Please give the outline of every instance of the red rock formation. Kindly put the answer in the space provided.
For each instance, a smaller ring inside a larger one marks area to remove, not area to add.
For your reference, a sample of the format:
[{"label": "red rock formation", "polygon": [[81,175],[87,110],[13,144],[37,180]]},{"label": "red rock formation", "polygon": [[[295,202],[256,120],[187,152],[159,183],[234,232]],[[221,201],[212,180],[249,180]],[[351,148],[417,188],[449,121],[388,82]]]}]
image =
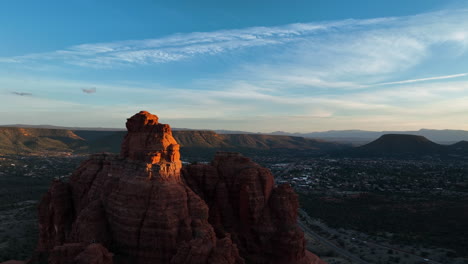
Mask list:
[{"label": "red rock formation", "polygon": [[113,254],[109,253],[107,249],[106,248],[99,244],[90,244],[90,245],[86,247],[86,249],[76,256],[74,260],[76,264],[112,264],[113,262],[112,260]]},{"label": "red rock formation", "polygon": [[170,126],[158,123],[158,117],[143,111],[127,120],[128,133],[125,138],[120,155],[94,154],[75,171],[68,182],[55,181],[40,203],[39,210],[40,235],[36,255],[30,263],[46,260],[50,263],[99,264],[120,263],[152,264],[159,263],[184,264],[244,264],[244,257],[251,263],[312,263],[312,258],[305,251],[303,234],[296,225],[297,211],[297,197],[289,186],[275,187],[270,171],[237,154],[219,154],[211,165],[188,166],[182,179],[179,146],[172,136]]},{"label": "red rock formation", "polygon": [[250,263],[275,263],[279,264],[294,263],[323,263],[314,255],[305,250],[305,241],[303,231],[297,227],[298,205],[297,195],[289,185],[281,185],[274,188],[274,179],[271,172],[237,153],[218,152],[211,165],[189,165],[183,171],[183,176],[187,183],[210,207],[210,214],[209,221],[214,227],[218,234],[233,233],[233,240],[239,248],[242,256]]},{"label": "red rock formation", "polygon": [[73,207],[69,185],[65,183],[55,180],[47,193],[43,197],[38,209],[38,215],[40,234],[37,250],[39,253],[51,251],[54,247],[54,246],[64,244],[71,227],[74,215],[73,211]]},{"label": "red rock formation", "polygon": [[[48,259],[49,263],[86,263],[91,260],[95,263],[113,263],[107,250],[109,249],[113,252],[118,263],[213,263],[240,264],[244,262],[229,237],[218,239],[212,227],[208,222],[208,208],[204,201],[182,182],[180,176],[181,164],[179,150],[179,146],[172,136],[168,125],[158,123],[158,117],[142,111],[127,120],[128,133],[123,143],[120,156],[101,154],[93,155],[76,170],[68,183],[55,182],[40,204],[40,238],[35,259]],[[101,243],[100,248],[92,247],[95,243]],[[220,255],[226,256],[221,260]]]},{"label": "red rock formation", "polygon": [[113,254],[109,253],[107,249],[100,244],[90,244],[86,246],[84,243],[68,243],[56,247],[50,252],[49,261],[50,264],[112,264],[113,262],[112,258]]},{"label": "red rock formation", "polygon": [[[148,169],[152,170],[152,166],[156,166],[160,177],[167,178],[179,177],[182,165],[180,160],[179,145],[173,137],[170,126],[166,124],[162,124],[158,123],[158,117],[145,111],[142,111],[128,119],[126,125],[128,132],[124,139],[121,151],[121,157],[133,160],[142,161],[148,163]],[[151,178],[152,173],[149,174]]]}]

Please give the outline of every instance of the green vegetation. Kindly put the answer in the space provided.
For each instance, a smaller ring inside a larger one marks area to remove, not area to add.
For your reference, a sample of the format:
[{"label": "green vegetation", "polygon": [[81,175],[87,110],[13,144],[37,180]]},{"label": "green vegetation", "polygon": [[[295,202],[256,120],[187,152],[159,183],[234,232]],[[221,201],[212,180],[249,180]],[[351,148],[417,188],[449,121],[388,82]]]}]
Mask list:
[{"label": "green vegetation", "polygon": [[371,234],[383,236],[388,232],[393,234],[392,238],[395,242],[447,248],[455,250],[458,256],[468,257],[468,237],[461,235],[468,233],[468,198],[453,198],[390,193],[386,194],[365,194],[356,196],[340,197],[331,197],[324,195],[308,193],[310,194],[300,194],[301,207],[312,217],[321,219],[332,227],[352,229]]},{"label": "green vegetation", "polygon": [[76,168],[84,157],[79,157],[75,158],[22,156],[4,156],[0,158],[0,262],[12,259],[24,260],[30,257],[37,244],[38,233],[37,218],[37,206],[38,202],[47,191],[52,180],[57,177],[62,177],[69,174]]},{"label": "green vegetation", "polygon": [[38,153],[41,152],[69,152],[82,149],[85,145],[85,141],[70,130],[47,129],[25,128],[16,128],[0,127],[0,154]]}]

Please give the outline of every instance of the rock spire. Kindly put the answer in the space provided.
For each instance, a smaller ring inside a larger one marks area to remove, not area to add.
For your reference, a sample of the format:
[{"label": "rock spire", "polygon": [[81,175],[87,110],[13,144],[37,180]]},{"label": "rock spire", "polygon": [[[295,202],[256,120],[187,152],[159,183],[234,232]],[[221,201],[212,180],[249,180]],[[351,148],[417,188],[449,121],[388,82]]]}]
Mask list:
[{"label": "rock spire", "polygon": [[163,179],[168,180],[179,180],[180,176],[180,170],[182,166],[180,159],[179,145],[173,137],[170,126],[166,124],[162,124],[158,122],[158,117],[146,111],[141,111],[127,120],[126,125],[128,132],[123,141],[121,151],[121,157],[127,159],[143,162],[147,164],[148,177],[159,176]]}]

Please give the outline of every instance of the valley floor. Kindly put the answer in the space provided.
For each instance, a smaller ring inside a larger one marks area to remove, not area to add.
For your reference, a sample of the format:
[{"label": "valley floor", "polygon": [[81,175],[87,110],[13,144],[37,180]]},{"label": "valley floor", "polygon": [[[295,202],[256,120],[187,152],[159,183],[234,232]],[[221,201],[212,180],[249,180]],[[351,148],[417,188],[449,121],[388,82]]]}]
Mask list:
[{"label": "valley floor", "polygon": [[[305,189],[307,192],[300,195],[302,207],[300,223],[309,241],[308,248],[330,264],[394,263],[413,264],[421,263],[468,264],[468,258],[462,258],[463,248],[456,248],[466,242],[466,238],[462,235],[467,225],[463,220],[466,215],[466,196],[467,168],[465,164],[430,163],[426,162],[396,161],[326,160],[322,159],[306,161],[301,157],[301,163],[296,163],[294,157],[288,156],[256,156],[254,160],[272,169],[279,180],[291,181],[298,191],[304,190],[301,186],[302,181],[312,181],[311,188]],[[49,187],[52,179],[68,176],[86,156],[48,156],[0,156],[0,262],[10,259],[26,259],[35,247],[37,239],[37,203]],[[416,226],[441,227],[435,234],[425,233],[408,234],[404,226],[397,226],[399,232],[385,231],[374,231],[381,226],[395,228],[395,221],[406,221]],[[375,200],[370,195],[364,200],[359,200],[363,197],[355,194],[370,192],[370,189],[380,193]],[[405,188],[406,185],[425,192],[417,193],[412,190],[401,193],[387,191]],[[441,241],[440,237],[450,238],[452,247],[448,247],[448,243]],[[431,243],[419,243],[428,237],[432,239]],[[442,208],[440,212],[432,212],[429,208]],[[396,197],[382,196],[385,191]],[[364,189],[346,191],[348,187]],[[412,173],[407,175],[400,173],[405,171]],[[404,206],[397,206],[404,200]],[[443,188],[442,192],[433,188]],[[406,219],[404,214],[413,217]]]},{"label": "valley floor", "polygon": [[354,230],[341,228],[337,229],[330,227],[318,219],[311,218],[304,210],[300,210],[300,225],[303,229],[306,235],[308,242],[308,249],[314,252],[325,261],[330,264],[367,264],[371,263],[382,264],[392,263],[411,264],[425,263],[440,264],[468,264],[468,258],[453,258],[453,250],[441,248],[430,248],[418,245],[412,245],[396,243],[392,239],[392,233],[386,233],[381,236],[369,235],[365,233]]}]

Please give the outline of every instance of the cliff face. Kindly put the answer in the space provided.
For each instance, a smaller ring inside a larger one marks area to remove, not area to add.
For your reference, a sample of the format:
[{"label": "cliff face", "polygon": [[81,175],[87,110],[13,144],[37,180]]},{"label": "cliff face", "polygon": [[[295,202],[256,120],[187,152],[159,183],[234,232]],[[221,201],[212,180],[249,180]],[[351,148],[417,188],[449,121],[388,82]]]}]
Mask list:
[{"label": "cliff face", "polygon": [[141,112],[128,119],[126,125],[128,132],[124,139],[121,150],[120,156],[125,159],[143,162],[147,164],[147,168],[151,175],[155,172],[155,174],[163,178],[178,181],[180,176],[180,170],[182,166],[180,159],[179,146],[173,137],[170,126],[166,124],[162,124],[158,123],[158,117],[142,110]]},{"label": "cliff face", "polygon": [[170,126],[158,123],[158,117],[142,111],[127,120],[128,133],[123,142],[120,156],[105,154],[96,154],[82,164],[73,174],[68,182],[55,181],[40,203],[39,210],[40,237],[35,256],[30,262],[67,263],[135,263],[139,264],[154,263],[210,263],[225,264],[260,263],[313,263],[319,259],[305,251],[303,234],[296,224],[298,203],[297,196],[287,184],[275,188],[272,173],[247,159],[236,154],[222,153],[217,155],[211,165],[194,165],[184,169],[182,178],[179,146],[172,136]]},{"label": "cliff face", "polygon": [[190,165],[183,169],[183,176],[186,182],[208,205],[210,209],[209,221],[213,226],[218,235],[231,234],[233,240],[237,245],[241,254],[248,263],[270,263],[274,264],[299,263],[322,263],[315,255],[306,254],[304,234],[297,224],[298,198],[292,188],[286,184],[275,187],[273,176],[269,170],[262,167],[237,153],[231,153],[221,152],[216,155],[211,165]]}]

